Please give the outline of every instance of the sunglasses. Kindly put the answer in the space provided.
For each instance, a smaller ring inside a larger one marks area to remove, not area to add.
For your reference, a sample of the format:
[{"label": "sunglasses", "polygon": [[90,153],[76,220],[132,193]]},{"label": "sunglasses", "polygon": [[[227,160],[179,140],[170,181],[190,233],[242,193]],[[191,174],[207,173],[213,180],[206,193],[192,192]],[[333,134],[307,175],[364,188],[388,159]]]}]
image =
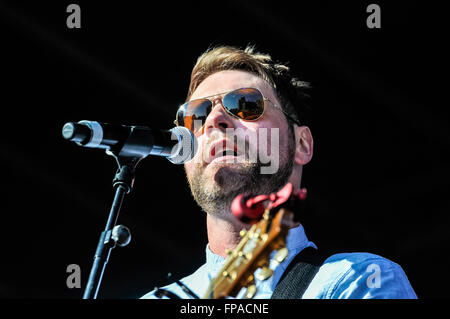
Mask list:
[{"label": "sunglasses", "polygon": [[199,99],[189,101],[181,105],[178,110],[176,116],[175,125],[180,126],[184,126],[195,134],[202,128],[205,123],[207,117],[211,112],[215,101],[209,98],[223,95],[221,104],[227,113],[236,118],[246,121],[256,121],[264,114],[265,108],[265,101],[271,102],[274,107],[280,110],[297,125],[301,125],[298,121],[294,119],[281,108],[267,98],[256,88],[242,88],[214,95]]}]

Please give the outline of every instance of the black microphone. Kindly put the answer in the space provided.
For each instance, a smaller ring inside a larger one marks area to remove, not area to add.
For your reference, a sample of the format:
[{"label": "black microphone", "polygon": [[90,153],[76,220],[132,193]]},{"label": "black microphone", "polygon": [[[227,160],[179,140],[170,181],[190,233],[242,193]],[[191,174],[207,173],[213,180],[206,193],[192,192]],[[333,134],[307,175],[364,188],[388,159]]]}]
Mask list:
[{"label": "black microphone", "polygon": [[72,141],[83,147],[98,148],[118,152],[119,156],[144,158],[149,155],[161,156],[165,157],[173,163],[180,164],[188,161],[194,157],[197,149],[197,141],[193,133],[186,128],[181,126],[175,127],[170,130],[157,130],[142,126],[131,126],[110,124],[84,120],[77,123],[71,122],[66,123],[62,129],[62,134],[65,139]]}]

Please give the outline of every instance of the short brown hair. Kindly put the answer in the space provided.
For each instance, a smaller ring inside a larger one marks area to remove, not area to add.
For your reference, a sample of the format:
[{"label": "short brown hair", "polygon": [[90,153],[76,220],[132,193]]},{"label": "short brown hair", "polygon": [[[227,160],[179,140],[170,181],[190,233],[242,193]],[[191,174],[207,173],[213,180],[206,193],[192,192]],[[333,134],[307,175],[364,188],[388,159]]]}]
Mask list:
[{"label": "short brown hair", "polygon": [[[199,57],[192,71],[191,76],[187,99],[188,100],[203,80],[212,74],[220,71],[231,70],[243,70],[255,74],[265,80],[272,86],[283,109],[296,120],[303,124],[309,124],[310,118],[310,107],[308,104],[309,95],[307,92],[310,87],[309,83],[305,82],[293,77],[290,72],[290,68],[285,64],[280,63],[273,61],[270,55],[256,52],[254,46],[248,46],[244,49],[230,46],[220,46],[209,49]],[[292,122],[287,116],[287,120],[292,124]]]}]

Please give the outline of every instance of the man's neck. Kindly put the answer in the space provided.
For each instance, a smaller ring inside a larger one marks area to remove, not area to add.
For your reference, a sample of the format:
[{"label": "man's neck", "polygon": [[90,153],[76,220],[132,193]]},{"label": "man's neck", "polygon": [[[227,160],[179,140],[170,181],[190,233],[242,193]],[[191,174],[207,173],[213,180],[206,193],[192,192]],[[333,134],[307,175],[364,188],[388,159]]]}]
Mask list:
[{"label": "man's neck", "polygon": [[230,220],[221,219],[207,214],[207,232],[208,236],[209,246],[212,252],[225,258],[227,257],[226,249],[233,250],[241,240],[239,233],[245,226],[245,225],[238,222],[234,222]]}]

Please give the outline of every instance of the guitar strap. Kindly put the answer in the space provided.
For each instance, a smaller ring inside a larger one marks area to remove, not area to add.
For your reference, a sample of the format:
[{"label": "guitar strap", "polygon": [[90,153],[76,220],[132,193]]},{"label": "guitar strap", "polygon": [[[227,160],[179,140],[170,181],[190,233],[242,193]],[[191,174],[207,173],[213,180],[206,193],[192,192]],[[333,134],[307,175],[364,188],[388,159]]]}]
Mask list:
[{"label": "guitar strap", "polygon": [[307,247],[297,254],[289,264],[279,281],[273,292],[271,299],[300,299],[308,287],[310,283],[327,257],[331,255],[329,252],[316,249],[312,247]]}]

